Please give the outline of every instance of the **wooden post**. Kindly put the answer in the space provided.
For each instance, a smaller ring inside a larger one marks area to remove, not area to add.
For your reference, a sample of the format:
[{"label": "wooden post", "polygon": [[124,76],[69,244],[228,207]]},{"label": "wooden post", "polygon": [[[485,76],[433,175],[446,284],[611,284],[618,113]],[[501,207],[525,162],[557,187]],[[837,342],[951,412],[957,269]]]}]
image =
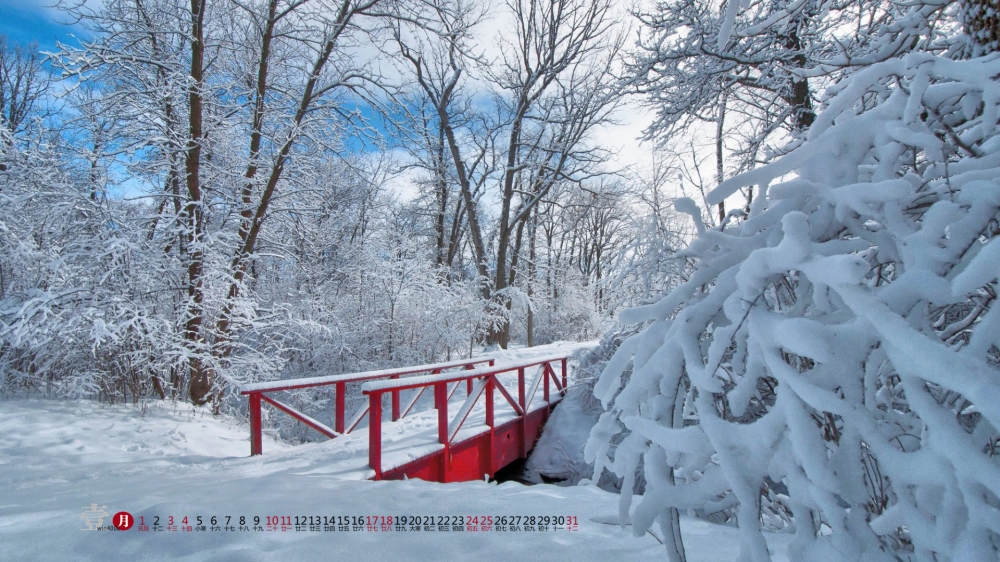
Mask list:
[{"label": "wooden post", "polygon": [[493,396],[495,380],[495,375],[488,375],[485,390],[485,421],[489,428],[488,445],[489,455],[488,474],[491,479],[494,475],[496,470],[495,463],[496,456],[495,445],[494,410],[494,400]]},{"label": "wooden post", "polygon": [[567,358],[561,358],[562,380],[562,391],[564,395],[568,392],[568,377]]},{"label": "wooden post", "polygon": [[262,454],[261,402],[261,393],[251,393],[249,396],[249,412],[251,431],[251,456]]},{"label": "wooden post", "polygon": [[518,367],[518,402],[522,410],[525,415],[527,414],[525,400],[525,371],[524,367]]},{"label": "wooden post", "polygon": [[[392,390],[391,395],[392,421],[397,421],[400,417],[400,401],[399,390]],[[399,374],[389,378],[393,379],[399,379]]]},{"label": "wooden post", "polygon": [[442,461],[442,482],[448,482],[448,476],[450,460],[448,425],[448,408],[447,383],[442,382],[434,384],[434,389],[435,401],[438,411],[438,441],[444,445]]},{"label": "wooden post", "polygon": [[370,405],[369,412],[369,462],[370,466],[375,472],[374,480],[381,480],[381,418],[382,414],[381,401],[381,392],[376,391],[369,394]]},{"label": "wooden post", "polygon": [[554,376],[549,362],[544,363],[542,368],[543,384],[543,398],[547,405],[550,401],[550,394],[549,390],[550,384],[550,375]]},{"label": "wooden post", "polygon": [[528,454],[527,433],[527,426],[528,414],[526,401],[525,382],[525,367],[518,367],[518,398],[519,404],[522,410],[520,428],[521,450],[521,458],[526,458]]},{"label": "wooden post", "polygon": [[335,406],[336,410],[335,415],[335,431],[338,433],[343,434],[345,430],[345,407],[346,383],[342,382],[338,382],[335,386]]}]

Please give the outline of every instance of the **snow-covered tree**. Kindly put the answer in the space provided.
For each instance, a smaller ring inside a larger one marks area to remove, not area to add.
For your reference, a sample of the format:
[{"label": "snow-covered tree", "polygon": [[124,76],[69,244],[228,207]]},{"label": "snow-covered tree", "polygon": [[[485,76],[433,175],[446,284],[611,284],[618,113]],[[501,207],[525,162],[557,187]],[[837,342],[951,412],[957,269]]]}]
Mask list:
[{"label": "snow-covered tree", "polygon": [[[637,46],[628,65],[628,80],[656,113],[656,120],[645,130],[646,137],[662,146],[700,121],[724,126],[730,141],[728,149],[740,158],[734,169],[745,170],[754,166],[767,142],[781,141],[781,131],[802,131],[815,120],[815,96],[825,84],[849,71],[884,44],[879,37],[908,9],[902,4],[861,0],[835,1],[818,0],[742,1],[685,0],[657,2],[635,12],[642,25]],[[895,50],[912,50],[926,44],[927,38],[916,35],[892,44]],[[940,10],[923,10],[922,15],[934,22]]]},{"label": "snow-covered tree", "polygon": [[[639,39],[627,65],[626,80],[657,116],[644,131],[644,138],[655,143],[658,149],[688,162],[682,167],[695,186],[715,187],[730,175],[756,167],[758,163],[790,148],[788,139],[797,138],[814,120],[818,93],[856,68],[877,58],[926,47],[938,35],[943,5],[921,5],[924,34],[912,34],[909,26],[898,26],[898,20],[913,19],[914,15],[904,3],[863,0],[750,0],[728,2],[712,0],[669,0],[642,5],[634,11],[640,22]],[[703,163],[711,158],[699,145],[713,128],[714,166],[712,174]],[[707,217],[718,216],[717,222],[728,220],[724,201],[719,203],[717,210],[705,209]],[[753,186],[742,191],[747,202],[753,199]],[[894,38],[888,42],[882,39],[888,34]]]},{"label": "snow-covered tree", "polygon": [[94,31],[94,38],[78,49],[66,47],[58,60],[67,76],[103,84],[105,108],[117,112],[141,171],[151,178],[153,196],[172,205],[161,205],[151,231],[186,271],[186,303],[177,310],[187,368],[176,381],[198,405],[219,396],[220,388],[241,378],[233,362],[237,350],[247,348],[239,341],[242,330],[253,331],[256,318],[252,270],[258,253],[268,242],[272,216],[291,210],[280,204],[322,166],[322,159],[343,149],[339,132],[350,127],[350,111],[342,109],[350,92],[364,92],[377,78],[346,50],[364,41],[374,25],[362,26],[359,20],[384,18],[386,11],[371,17],[378,0],[305,2],[298,0],[264,0],[251,2],[158,0],[147,2],[113,0],[98,7],[67,3],[67,10]]},{"label": "snow-covered tree", "polygon": [[37,45],[9,44],[6,36],[0,34],[0,125],[9,130],[10,136],[5,136],[5,143],[24,133],[32,123],[32,119],[40,109],[50,81],[47,73],[43,67],[43,57],[37,50]]},{"label": "snow-covered tree", "polygon": [[[470,39],[483,14],[476,4],[446,1],[427,2],[438,14],[427,27],[435,33],[399,27],[395,32],[399,56],[429,110],[421,116],[432,129],[439,128],[438,141],[427,144],[440,152],[423,160],[449,166],[446,177],[458,188],[474,265],[481,282],[481,293],[494,320],[486,339],[505,348],[510,338],[511,308],[523,292],[517,285],[520,269],[526,269],[529,222],[551,190],[560,185],[575,184],[599,174],[607,153],[591,141],[599,126],[608,123],[621,98],[612,71],[624,38],[614,26],[611,3],[606,0],[522,0],[506,2],[497,12],[504,29],[493,36],[500,53],[491,61]],[[487,217],[479,205],[482,196],[495,203],[497,217]],[[474,94],[486,97],[486,102],[472,103]]]},{"label": "snow-covered tree", "polygon": [[[713,206],[745,186],[760,189],[746,220],[723,229],[706,229],[694,200],[678,200],[675,207],[693,218],[700,235],[681,255],[695,262],[689,279],[658,302],[622,313],[621,319],[643,329],[622,343],[594,390],[608,410],[594,429],[586,452],[599,475],[608,468],[624,479],[620,509],[638,533],[660,523],[671,561],[684,560],[677,510],[731,515],[741,530],[741,560],[760,562],[771,559],[760,531],[770,513],[783,512],[795,537],[788,553],[796,560],[995,560],[1000,549],[1000,408],[1000,307],[996,306],[1000,221],[1000,56],[972,37],[974,59],[967,56],[967,38],[955,35],[958,6],[929,1],[910,5],[902,16],[880,28],[866,59],[827,91],[810,127],[783,157],[723,182],[707,199]],[[926,42],[921,50],[900,54],[915,36]],[[644,479],[644,496],[633,506],[635,479]],[[832,54],[829,64],[847,64],[846,54]],[[937,14],[938,27],[927,28],[928,14]]]}]

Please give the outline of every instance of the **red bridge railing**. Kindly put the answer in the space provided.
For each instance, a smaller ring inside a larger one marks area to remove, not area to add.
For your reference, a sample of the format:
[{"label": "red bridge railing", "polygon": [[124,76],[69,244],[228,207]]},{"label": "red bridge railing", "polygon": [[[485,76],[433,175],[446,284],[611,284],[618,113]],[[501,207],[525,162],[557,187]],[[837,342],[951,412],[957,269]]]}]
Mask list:
[{"label": "red bridge railing", "polygon": [[[345,413],[346,384],[351,383],[383,380],[394,381],[401,377],[426,373],[435,375],[453,368],[475,369],[477,365],[486,364],[493,367],[495,359],[488,357],[393,369],[319,377],[286,380],[252,384],[241,387],[240,394],[249,396],[249,413],[251,429],[251,455],[262,454],[261,404],[265,402],[330,438],[349,433],[356,428],[370,408],[367,404],[348,420]],[[269,396],[268,393],[316,387],[335,385],[335,427],[331,428],[315,419]],[[393,422],[408,414],[420,397],[421,392],[412,397],[403,409],[400,403],[400,389],[391,391]],[[448,390],[448,398],[457,390],[457,384]],[[468,379],[467,392],[472,392],[472,379]],[[381,414],[381,401],[376,408],[379,412],[379,422]]]},{"label": "red bridge railing", "polygon": [[[361,391],[369,397],[369,465],[374,471],[374,480],[414,477],[443,482],[482,479],[484,475],[494,476],[495,472],[515,459],[526,457],[553,407],[567,392],[567,357],[550,357],[518,365],[499,367],[490,366],[467,371],[428,375],[396,380],[382,380],[364,383]],[[384,471],[382,465],[382,397],[386,392],[396,396],[400,391],[415,390],[417,398],[426,388],[433,388],[437,420],[438,441],[443,447],[430,455]],[[485,403],[485,429],[462,441],[455,441],[460,430],[481,397]],[[452,392],[447,385],[466,381],[468,392],[467,398],[454,417],[449,419],[448,401]],[[515,413],[515,418],[499,426],[495,425],[494,391],[498,391]],[[517,375],[516,400],[497,376],[515,371]],[[533,400],[540,385],[543,389],[542,398],[544,404],[532,411]],[[530,385],[526,384],[526,369],[536,366],[540,368]],[[556,376],[554,363],[560,363],[561,376]],[[553,400],[550,383],[554,385],[558,395]]]}]

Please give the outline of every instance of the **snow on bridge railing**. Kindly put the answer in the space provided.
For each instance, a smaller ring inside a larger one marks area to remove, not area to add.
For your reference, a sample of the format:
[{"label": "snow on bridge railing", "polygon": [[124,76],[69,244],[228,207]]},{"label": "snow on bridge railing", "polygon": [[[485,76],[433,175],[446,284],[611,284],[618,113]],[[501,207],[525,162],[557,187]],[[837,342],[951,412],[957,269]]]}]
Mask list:
[{"label": "snow on bridge railing", "polygon": [[[404,390],[417,390],[413,402],[429,387],[434,388],[434,402],[438,415],[438,441],[443,447],[441,458],[441,481],[449,481],[449,470],[470,473],[477,479],[484,473],[492,476],[497,468],[495,461],[498,455],[493,437],[495,428],[493,390],[499,391],[517,415],[514,422],[520,429],[520,457],[526,456],[530,446],[527,427],[533,398],[541,384],[546,412],[566,394],[568,381],[567,356],[553,356],[513,365],[485,367],[459,372],[423,375],[397,380],[382,380],[363,383],[362,392],[369,397],[369,464],[375,473],[374,480],[382,479],[381,445],[382,395],[387,392],[395,394]],[[476,467],[461,466],[452,468],[450,450],[459,431],[479,399],[485,395],[485,424],[488,428],[487,433],[488,466],[483,466],[483,455],[470,460]],[[452,421],[448,417],[448,401],[455,389],[448,390],[449,382],[457,387],[462,380],[467,382],[467,398]],[[498,375],[517,372],[517,396],[516,400],[498,379]],[[525,370],[536,366],[540,367],[530,386],[526,387]],[[550,400],[550,381],[554,384],[559,395],[556,400]],[[552,365],[557,362],[561,365],[561,377],[557,377]]]},{"label": "snow on bridge railing", "polygon": [[[346,384],[384,379],[395,380],[404,376],[425,373],[437,374],[452,368],[475,369],[476,365],[485,364],[494,365],[495,359],[491,357],[478,358],[415,366],[318,377],[302,378],[250,384],[241,387],[240,394],[249,396],[249,413],[251,429],[251,455],[262,455],[261,403],[265,402],[330,438],[350,432],[358,425],[370,408],[366,405],[347,421],[345,413]],[[299,411],[268,396],[267,393],[285,391],[330,385],[335,385],[335,429],[330,427]],[[407,414],[419,398],[419,392],[400,414],[399,391],[392,391],[392,413],[394,421]],[[471,393],[472,385],[470,381],[467,388]]]}]

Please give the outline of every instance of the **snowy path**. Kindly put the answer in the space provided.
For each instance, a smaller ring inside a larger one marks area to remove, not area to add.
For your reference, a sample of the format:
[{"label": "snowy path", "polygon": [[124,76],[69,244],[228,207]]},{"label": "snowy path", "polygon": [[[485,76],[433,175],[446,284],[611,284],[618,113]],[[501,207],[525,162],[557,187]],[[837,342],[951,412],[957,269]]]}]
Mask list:
[{"label": "snowy path", "polygon": [[[348,480],[362,476],[350,463],[351,454],[365,464],[367,449],[362,439],[334,441],[291,447],[267,439],[262,457],[248,458],[248,428],[182,404],[153,403],[145,414],[130,406],[109,407],[93,403],[40,400],[0,400],[0,560],[196,560],[200,561],[319,560],[436,560],[444,558],[511,562],[531,551],[546,560],[645,560],[663,556],[662,548],[650,534],[638,539],[616,525],[617,497],[594,487],[528,486],[479,482],[445,485],[419,481],[379,482]],[[211,531],[140,531],[135,527],[126,533],[84,531],[83,510],[95,503],[109,514],[126,510],[150,523],[153,518],[188,518],[193,526],[199,516],[207,524],[211,517],[247,518],[275,516],[576,516],[579,522],[579,531],[358,531]],[[685,519],[685,537],[691,561],[735,559],[738,542],[735,529]],[[788,537],[776,536],[771,543],[777,560],[783,560]]]}]

